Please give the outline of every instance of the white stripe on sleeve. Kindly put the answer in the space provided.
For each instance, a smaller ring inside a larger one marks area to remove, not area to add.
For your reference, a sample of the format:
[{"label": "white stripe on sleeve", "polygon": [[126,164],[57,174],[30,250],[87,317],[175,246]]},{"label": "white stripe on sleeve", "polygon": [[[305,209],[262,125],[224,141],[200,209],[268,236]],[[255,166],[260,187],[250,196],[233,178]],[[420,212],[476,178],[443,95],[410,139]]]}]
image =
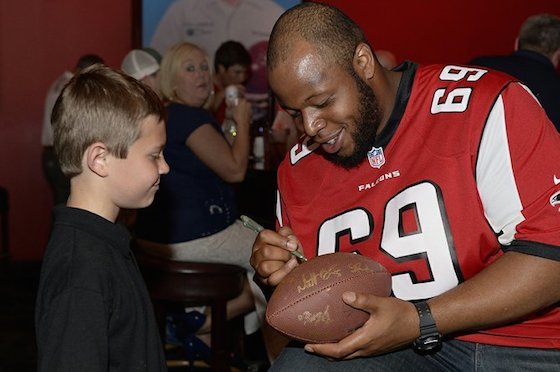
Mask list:
[{"label": "white stripe on sleeve", "polygon": [[476,167],[476,180],[480,197],[483,204],[486,217],[495,233],[503,232],[499,237],[499,242],[503,245],[509,245],[512,241],[516,232],[516,226],[525,219],[522,213],[522,205],[513,171],[509,149],[505,120],[503,99],[500,95],[491,111],[485,127],[481,141]]}]

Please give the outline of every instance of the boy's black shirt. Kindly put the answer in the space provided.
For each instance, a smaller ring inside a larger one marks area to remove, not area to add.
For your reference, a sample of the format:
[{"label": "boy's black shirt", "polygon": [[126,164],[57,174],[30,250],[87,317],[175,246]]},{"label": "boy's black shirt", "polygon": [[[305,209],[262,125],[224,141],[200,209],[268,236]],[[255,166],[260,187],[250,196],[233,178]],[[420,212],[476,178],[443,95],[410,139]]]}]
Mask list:
[{"label": "boy's black shirt", "polygon": [[79,209],[64,207],[55,207],[53,226],[43,262],[35,315],[39,359],[38,363],[39,371],[162,371],[166,370],[164,353],[151,302],[143,280],[130,250],[130,235],[124,226],[113,223],[95,214]]}]

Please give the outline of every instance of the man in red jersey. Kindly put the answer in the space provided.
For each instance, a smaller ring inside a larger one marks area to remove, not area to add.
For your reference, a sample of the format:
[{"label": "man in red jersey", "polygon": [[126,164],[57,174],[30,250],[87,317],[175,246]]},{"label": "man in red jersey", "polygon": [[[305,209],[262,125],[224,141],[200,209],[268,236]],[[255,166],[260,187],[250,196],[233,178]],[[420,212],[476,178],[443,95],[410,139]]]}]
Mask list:
[{"label": "man in red jersey", "polygon": [[335,8],[322,4],[307,2],[289,10],[277,21],[268,45],[268,79],[281,105],[305,130],[307,137],[294,146],[278,172],[277,231],[263,230],[254,243],[251,262],[257,273],[257,280],[270,287],[276,286],[298,263],[289,251],[302,250],[308,258],[332,252],[356,252],[381,262],[392,274],[394,296],[385,298],[351,292],[342,295],[346,304],[371,314],[365,325],[337,343],[286,347],[272,366],[272,370],[347,371],[367,370],[384,371],[496,371],[556,370],[560,364],[560,151],[560,137],[529,89],[504,74],[470,66],[437,65],[421,66],[409,61],[389,72],[380,65],[359,26]]}]

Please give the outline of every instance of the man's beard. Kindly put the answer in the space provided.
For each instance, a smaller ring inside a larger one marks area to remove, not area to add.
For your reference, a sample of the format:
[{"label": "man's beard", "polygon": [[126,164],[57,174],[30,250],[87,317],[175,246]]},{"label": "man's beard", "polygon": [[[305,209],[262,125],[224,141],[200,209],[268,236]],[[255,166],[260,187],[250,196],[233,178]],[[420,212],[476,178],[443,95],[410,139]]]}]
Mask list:
[{"label": "man's beard", "polygon": [[352,75],[356,83],[358,94],[358,107],[359,117],[353,132],[350,134],[354,142],[355,146],[353,153],[347,156],[343,156],[336,154],[325,154],[325,157],[332,162],[347,169],[357,167],[366,157],[368,152],[374,145],[378,128],[380,124],[382,113],[375,95],[370,87],[352,70]]}]

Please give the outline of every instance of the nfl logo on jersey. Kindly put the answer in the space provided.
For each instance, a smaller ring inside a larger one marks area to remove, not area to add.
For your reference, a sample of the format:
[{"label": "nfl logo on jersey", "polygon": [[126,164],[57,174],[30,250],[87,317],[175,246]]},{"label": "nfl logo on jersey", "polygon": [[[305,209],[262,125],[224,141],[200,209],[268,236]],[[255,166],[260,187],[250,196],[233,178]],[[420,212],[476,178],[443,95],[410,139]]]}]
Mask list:
[{"label": "nfl logo on jersey", "polygon": [[372,148],[367,154],[370,165],[374,168],[379,168],[385,163],[385,159],[384,155],[383,150],[381,147],[377,148],[376,147],[372,147]]}]

